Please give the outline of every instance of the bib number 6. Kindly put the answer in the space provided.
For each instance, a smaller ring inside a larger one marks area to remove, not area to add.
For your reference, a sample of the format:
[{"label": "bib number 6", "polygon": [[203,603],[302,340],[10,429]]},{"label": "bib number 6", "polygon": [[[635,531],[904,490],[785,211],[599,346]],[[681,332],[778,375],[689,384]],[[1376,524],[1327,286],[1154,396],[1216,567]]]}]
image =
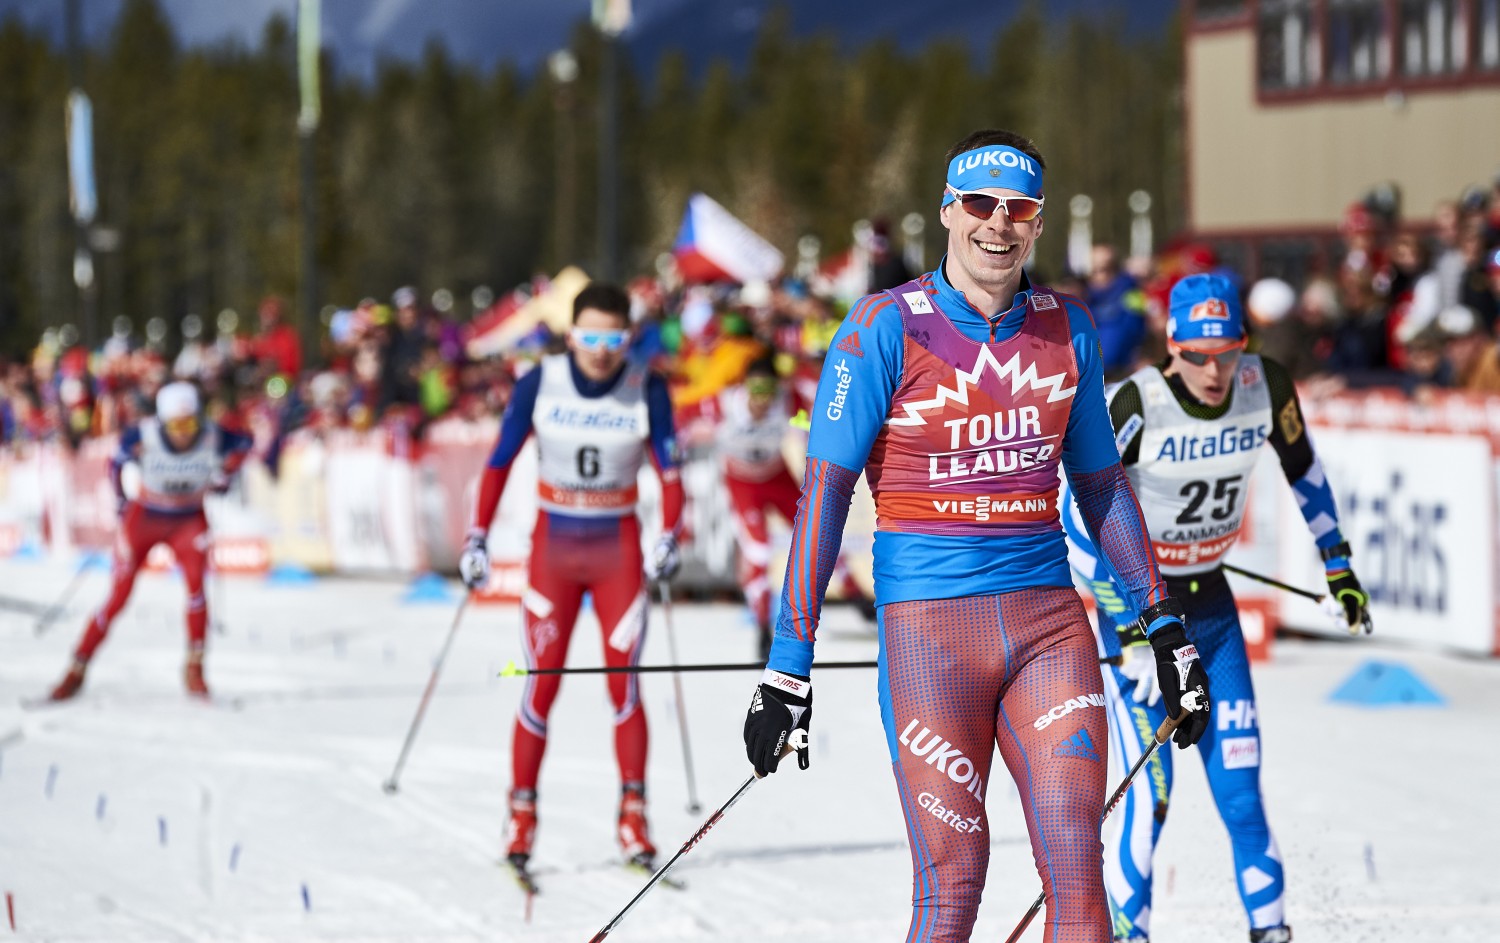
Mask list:
[{"label": "bib number 6", "polygon": [[598,447],[592,446],[584,446],[579,448],[576,457],[576,465],[579,476],[584,479],[592,479],[598,477],[601,471],[600,462],[600,451]]}]

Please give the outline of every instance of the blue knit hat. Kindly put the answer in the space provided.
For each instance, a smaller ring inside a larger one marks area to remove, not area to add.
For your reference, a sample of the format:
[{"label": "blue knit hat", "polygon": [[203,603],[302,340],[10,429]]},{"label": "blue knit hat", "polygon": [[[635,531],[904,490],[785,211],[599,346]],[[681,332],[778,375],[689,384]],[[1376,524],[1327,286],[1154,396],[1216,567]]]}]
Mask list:
[{"label": "blue knit hat", "polygon": [[1170,340],[1177,342],[1201,338],[1222,339],[1228,341],[1244,338],[1243,313],[1238,291],[1230,280],[1220,275],[1208,274],[1188,275],[1176,283],[1170,293],[1167,335]]}]

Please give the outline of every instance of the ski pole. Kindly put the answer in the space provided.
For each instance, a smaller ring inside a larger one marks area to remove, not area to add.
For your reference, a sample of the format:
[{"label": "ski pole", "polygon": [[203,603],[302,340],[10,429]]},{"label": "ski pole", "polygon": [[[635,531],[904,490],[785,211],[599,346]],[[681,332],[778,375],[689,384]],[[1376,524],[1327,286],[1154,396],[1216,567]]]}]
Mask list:
[{"label": "ski pole", "polygon": [[[702,808],[697,796],[694,767],[686,718],[686,709],[681,681],[680,673],[674,670],[672,676],[679,725],[684,757],[689,799],[687,808],[688,814],[698,814]],[[675,666],[679,662],[673,625],[670,586],[666,580],[662,578],[659,582],[662,609],[671,660]]]},{"label": "ski pole", "polygon": [[[708,663],[683,665],[617,666],[604,666],[544,669],[525,668],[510,660],[500,672],[500,677],[516,677],[534,675],[549,675],[639,673],[725,671],[736,670],[764,670],[764,662],[739,663]],[[840,662],[814,662],[818,670],[845,668],[877,668],[877,661],[844,661]]]},{"label": "ski pole", "polygon": [[[739,663],[706,663],[679,665],[565,667],[552,669],[532,669],[517,665],[513,660],[508,662],[499,673],[499,677],[520,677],[536,675],[609,674],[625,673],[629,674],[675,672],[695,672],[749,670],[762,671],[766,665],[761,662]],[[830,669],[872,669],[878,667],[878,661],[836,661],[832,662],[815,662],[813,666],[820,671]],[[1100,657],[1100,664],[1121,664],[1123,659],[1119,656]]]},{"label": "ski pole", "polygon": [[1286,583],[1224,562],[1221,567],[1228,571],[1316,602],[1321,602],[1327,594],[1318,594]]},{"label": "ski pole", "polygon": [[[1344,615],[1341,603],[1325,594],[1314,593],[1269,577],[1225,563],[1222,567],[1228,571],[1305,598],[1320,604],[1328,615],[1343,624]],[[1371,617],[1366,610],[1361,622],[1347,626],[1349,633],[1357,636],[1362,628],[1367,633],[1372,631]]]},{"label": "ski pole", "polygon": [[81,564],[57,601],[45,610],[34,626],[34,634],[39,637],[46,632],[54,621],[61,615],[66,605],[80,584],[89,569],[87,556]]},{"label": "ski pole", "polygon": [[[1181,698],[1182,709],[1176,718],[1168,716],[1158,728],[1149,747],[1135,763],[1108,801],[1101,816],[1101,822],[1106,819],[1127,792],[1138,773],[1152,757],[1160,746],[1167,742],[1173,732],[1189,713],[1199,709],[1196,692],[1189,692]],[[1038,896],[1005,943],[1016,943],[1045,903],[1044,892]]]},{"label": "ski pole", "polygon": [[222,571],[219,567],[217,561],[213,560],[211,555],[210,561],[213,590],[213,605],[209,608],[212,615],[212,622],[215,634],[222,636],[227,634],[227,628],[220,611],[225,607],[226,591]]},{"label": "ski pole", "polygon": [[[753,773],[739,787],[683,844],[679,849],[648,881],[626,906],[621,910],[591,939],[589,943],[599,943],[622,922],[628,914],[667,874],[674,865],[704,837],[707,833],[748,790],[763,777],[757,773]],[[805,731],[797,729],[792,732],[781,755],[785,756],[806,747],[807,735]]]},{"label": "ski pole", "polygon": [[467,590],[454,616],[448,634],[434,666],[430,677],[422,696],[391,775],[383,784],[384,791],[388,794],[395,794],[398,790],[398,780],[409,752],[412,746],[443,666],[471,596]]},{"label": "ski pole", "polygon": [[47,612],[51,607],[47,604],[10,596],[0,595],[0,608],[25,614],[39,616]]}]

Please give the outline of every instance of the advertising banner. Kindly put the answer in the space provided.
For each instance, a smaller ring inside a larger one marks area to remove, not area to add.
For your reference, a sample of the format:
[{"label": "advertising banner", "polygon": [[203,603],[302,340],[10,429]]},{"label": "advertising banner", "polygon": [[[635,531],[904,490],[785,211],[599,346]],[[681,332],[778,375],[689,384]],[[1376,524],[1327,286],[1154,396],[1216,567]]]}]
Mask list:
[{"label": "advertising banner", "polygon": [[[1384,636],[1480,654],[1495,653],[1495,466],[1487,437],[1394,432],[1389,430],[1340,430],[1315,428],[1315,440],[1338,503],[1342,531],[1352,547],[1355,573],[1371,596],[1375,631]],[[1281,509],[1281,578],[1320,592],[1327,590],[1322,567],[1294,501],[1286,500]],[[1280,611],[1281,623],[1310,632],[1342,633],[1312,602],[1287,598]]]},{"label": "advertising banner", "polygon": [[421,569],[422,555],[417,540],[416,507],[412,462],[389,455],[384,434],[377,433],[367,435],[352,433],[332,438],[324,469],[325,494],[334,568],[341,572],[374,572],[415,573]]},{"label": "advertising banner", "polygon": [[27,445],[16,450],[9,461],[0,462],[0,556],[11,556],[24,547],[40,547],[44,541],[46,514],[44,478],[43,446]]},{"label": "advertising banner", "polygon": [[[1383,637],[1474,654],[1500,654],[1500,555],[1496,548],[1500,482],[1500,402],[1450,393],[1417,403],[1382,392],[1303,401],[1308,423],[1338,503],[1344,533],[1353,547],[1355,570],[1372,596],[1376,631]],[[216,539],[215,562],[226,571],[259,572],[283,562],[314,570],[414,575],[428,568],[453,573],[497,425],[451,419],[433,424],[414,460],[386,430],[293,433],[285,444],[276,478],[252,459],[228,496],[211,496],[205,505]],[[42,544],[55,554],[110,547],[116,527],[117,499],[107,473],[114,437],[85,440],[75,453],[56,443],[19,443],[0,448],[0,556]],[[1264,449],[1252,478],[1245,526],[1225,562],[1321,593],[1327,588],[1315,547],[1273,451]],[[709,447],[690,447],[681,472],[686,495],[683,571],[676,582],[683,591],[732,592],[736,584],[733,527],[717,458]],[[495,576],[483,596],[513,600],[522,592],[536,510],[537,468],[535,445],[528,442],[514,463],[488,540]],[[1241,577],[1231,576],[1249,634],[1266,640],[1275,624],[1337,636],[1344,631],[1315,605]],[[843,538],[844,561],[861,587],[869,591],[873,505],[861,480]],[[649,465],[639,478],[643,542],[648,552],[660,528],[660,486]],[[772,523],[772,581],[779,581],[784,564],[788,521]],[[795,436],[788,444],[789,466],[801,464]]]},{"label": "advertising banner", "polygon": [[283,447],[278,464],[278,474],[274,479],[260,462],[247,462],[239,476],[248,503],[266,522],[273,561],[300,566],[317,572],[332,571],[334,559],[324,476],[329,451],[319,437],[294,432]]}]

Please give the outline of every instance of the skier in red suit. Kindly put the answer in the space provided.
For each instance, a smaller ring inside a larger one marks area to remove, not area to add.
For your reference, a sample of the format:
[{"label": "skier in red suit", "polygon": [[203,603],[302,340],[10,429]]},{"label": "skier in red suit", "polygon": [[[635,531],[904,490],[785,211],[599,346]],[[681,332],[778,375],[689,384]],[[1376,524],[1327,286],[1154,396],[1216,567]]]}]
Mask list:
[{"label": "skier in red suit", "polygon": [[[202,501],[208,491],[223,492],[252,446],[248,436],[225,429],[203,417],[196,388],[188,382],[173,382],[161,388],[156,397],[156,414],[123,431],[118,451],[111,460],[110,476],[120,503],[120,525],[113,550],[112,587],[108,600],[89,622],[66,675],[49,695],[53,701],[67,700],[79,694],[90,661],[129,598],[138,572],[152,547],[160,543],[170,547],[188,585],[187,613],[188,649],[183,680],[190,695],[208,697],[203,671],[207,616],[204,582],[210,538]],[[133,500],[126,497],[121,477],[125,466],[133,464],[140,470],[140,492]]]}]

